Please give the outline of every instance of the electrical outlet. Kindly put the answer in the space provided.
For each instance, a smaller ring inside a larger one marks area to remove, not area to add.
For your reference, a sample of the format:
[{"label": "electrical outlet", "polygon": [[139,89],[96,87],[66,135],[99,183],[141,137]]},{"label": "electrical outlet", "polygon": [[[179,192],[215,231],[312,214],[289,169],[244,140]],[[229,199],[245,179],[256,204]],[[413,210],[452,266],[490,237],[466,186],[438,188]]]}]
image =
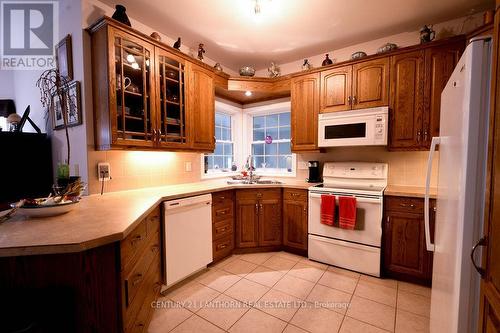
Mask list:
[{"label": "electrical outlet", "polygon": [[186,161],[185,164],[185,171],[187,172],[191,172],[192,170],[192,162],[188,161]]},{"label": "electrical outlet", "polygon": [[105,162],[101,162],[97,164],[98,178],[101,181],[108,181],[111,179],[110,168],[110,163]]}]

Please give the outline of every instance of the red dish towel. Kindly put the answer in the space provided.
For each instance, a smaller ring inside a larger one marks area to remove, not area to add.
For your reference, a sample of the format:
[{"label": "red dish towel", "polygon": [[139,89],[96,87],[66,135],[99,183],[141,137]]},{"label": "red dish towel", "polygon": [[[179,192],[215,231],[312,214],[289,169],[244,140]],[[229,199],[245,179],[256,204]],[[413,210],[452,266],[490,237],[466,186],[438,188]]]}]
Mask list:
[{"label": "red dish towel", "polygon": [[327,225],[332,226],[334,225],[335,207],[335,196],[331,195],[321,195],[321,223]]},{"label": "red dish towel", "polygon": [[355,228],[356,220],[356,197],[339,197],[339,227],[343,229],[348,229],[352,230]]}]

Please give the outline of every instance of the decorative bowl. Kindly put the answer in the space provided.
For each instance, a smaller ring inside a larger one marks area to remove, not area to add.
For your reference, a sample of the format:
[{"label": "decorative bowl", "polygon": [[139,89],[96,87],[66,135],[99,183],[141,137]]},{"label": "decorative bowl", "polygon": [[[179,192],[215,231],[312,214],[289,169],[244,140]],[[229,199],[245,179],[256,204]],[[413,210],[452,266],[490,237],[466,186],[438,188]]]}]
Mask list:
[{"label": "decorative bowl", "polygon": [[[60,203],[49,205],[40,205],[34,206],[26,205],[18,209],[17,213],[30,217],[48,217],[61,215],[67,213],[76,207],[79,201],[66,200]],[[10,205],[13,209],[17,204],[17,202]]]},{"label": "decorative bowl", "polygon": [[351,55],[351,59],[353,60],[355,59],[359,59],[367,56],[367,54],[366,53],[362,51],[357,51],[359,52],[356,52]]},{"label": "decorative bowl", "polygon": [[377,50],[377,54],[385,53],[396,49],[399,47],[396,44],[392,43],[386,43]]},{"label": "decorative bowl", "polygon": [[239,71],[240,76],[242,76],[253,77],[255,74],[255,68],[250,66],[243,66],[245,67],[241,67]]}]

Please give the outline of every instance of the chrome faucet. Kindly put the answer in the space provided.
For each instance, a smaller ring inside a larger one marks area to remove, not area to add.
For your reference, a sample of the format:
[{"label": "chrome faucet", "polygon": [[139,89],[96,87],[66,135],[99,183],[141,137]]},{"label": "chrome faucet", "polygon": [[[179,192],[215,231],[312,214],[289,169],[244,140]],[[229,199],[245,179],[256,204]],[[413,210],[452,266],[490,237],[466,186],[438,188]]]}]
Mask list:
[{"label": "chrome faucet", "polygon": [[246,164],[248,172],[249,182],[249,183],[253,183],[254,181],[254,175],[253,170],[254,172],[253,160],[253,156],[251,155],[250,154],[247,158]]}]

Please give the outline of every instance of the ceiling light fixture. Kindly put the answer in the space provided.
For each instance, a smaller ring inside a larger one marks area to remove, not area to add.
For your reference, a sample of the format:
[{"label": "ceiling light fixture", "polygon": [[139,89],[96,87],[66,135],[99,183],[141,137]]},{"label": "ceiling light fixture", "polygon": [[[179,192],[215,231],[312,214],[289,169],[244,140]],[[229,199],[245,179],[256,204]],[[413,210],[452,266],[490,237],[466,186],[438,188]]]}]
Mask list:
[{"label": "ceiling light fixture", "polygon": [[245,96],[249,97],[252,96],[252,92],[250,91],[246,91],[245,94]]}]

